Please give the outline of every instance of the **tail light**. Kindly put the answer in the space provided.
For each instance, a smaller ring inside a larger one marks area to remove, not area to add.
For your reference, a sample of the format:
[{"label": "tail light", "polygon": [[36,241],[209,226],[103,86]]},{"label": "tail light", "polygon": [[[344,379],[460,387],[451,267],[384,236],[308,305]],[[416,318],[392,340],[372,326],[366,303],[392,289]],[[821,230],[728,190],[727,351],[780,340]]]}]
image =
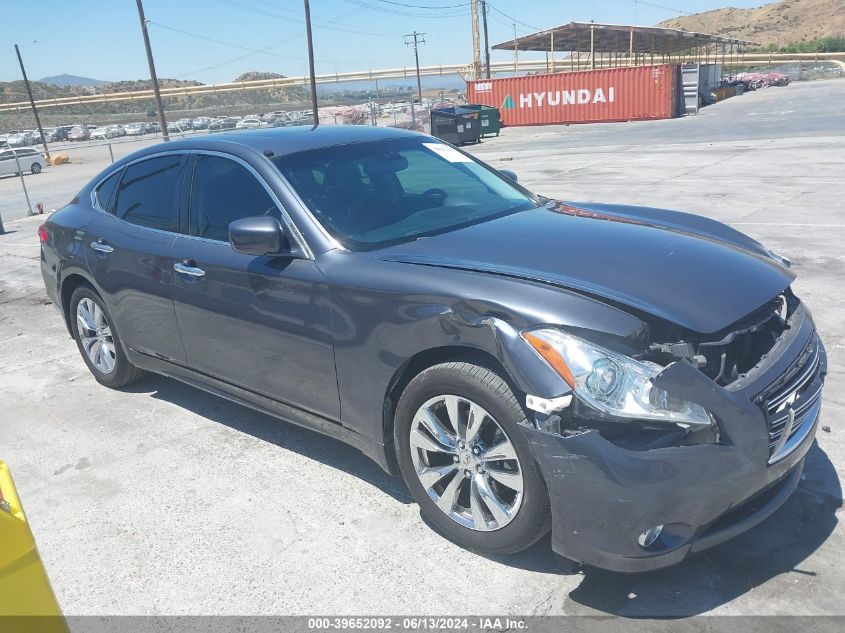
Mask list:
[{"label": "tail light", "polygon": [[42,223],[38,228],[37,232],[41,244],[45,244],[48,240],[48,232],[46,227],[46,223]]}]

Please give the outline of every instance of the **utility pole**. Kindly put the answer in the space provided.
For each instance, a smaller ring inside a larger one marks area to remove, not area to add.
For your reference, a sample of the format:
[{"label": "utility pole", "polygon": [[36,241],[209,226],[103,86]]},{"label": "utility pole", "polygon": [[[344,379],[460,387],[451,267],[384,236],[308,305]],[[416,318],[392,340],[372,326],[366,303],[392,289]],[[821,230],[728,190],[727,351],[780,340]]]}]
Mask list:
[{"label": "utility pole", "polygon": [[308,52],[311,94],[313,118],[314,125],[312,129],[315,129],[319,124],[318,105],[316,83],[312,33],[309,0],[304,0],[304,7],[306,27]]},{"label": "utility pole", "polygon": [[50,156],[46,140],[37,110],[33,97],[29,81],[27,76],[18,45],[14,44],[20,66],[27,93],[29,98],[32,110],[42,143],[48,165],[50,162]]},{"label": "utility pole", "polygon": [[[426,43],[424,37],[425,33],[419,33],[415,31],[411,35],[405,34],[405,44],[413,46],[415,55],[416,73],[418,92],[418,99],[421,107],[422,105],[422,97],[420,71],[418,49],[418,45]],[[414,113],[413,98],[411,103],[412,117],[412,122],[416,130],[416,119]]]},{"label": "utility pole", "polygon": [[490,53],[488,32],[487,9],[487,4],[486,0],[481,0],[481,8],[485,48],[485,62],[486,78],[491,79],[490,62]]},{"label": "utility pole", "polygon": [[518,47],[517,42],[517,35],[516,26],[517,25],[513,24],[514,38],[514,45],[515,67],[515,75],[518,75],[519,69]]},{"label": "utility pole", "polygon": [[412,34],[404,36],[406,45],[412,45],[415,53],[416,73],[418,92],[418,98],[420,103],[422,103],[422,99],[421,84],[419,64],[418,45],[426,43],[424,37],[425,33],[419,33],[415,31]]},{"label": "utility pole", "polygon": [[473,65],[474,79],[479,79],[481,75],[480,40],[478,14],[478,0],[471,0],[471,10],[472,38],[473,54]]},{"label": "utility pole", "polygon": [[155,68],[147,27],[147,23],[143,9],[142,0],[136,0],[137,7],[145,46],[147,59],[151,77],[151,81],[153,89],[163,141],[169,141],[169,137],[160,92],[159,84]]}]

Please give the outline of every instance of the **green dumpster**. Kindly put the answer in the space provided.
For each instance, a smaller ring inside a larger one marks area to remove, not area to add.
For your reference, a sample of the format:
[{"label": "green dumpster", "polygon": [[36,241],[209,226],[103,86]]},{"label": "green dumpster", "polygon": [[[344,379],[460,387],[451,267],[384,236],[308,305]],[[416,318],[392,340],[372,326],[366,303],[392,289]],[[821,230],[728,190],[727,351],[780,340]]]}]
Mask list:
[{"label": "green dumpster", "polygon": [[490,106],[478,104],[468,104],[461,107],[479,112],[481,125],[481,137],[494,134],[498,137],[501,127],[500,113],[497,108]]}]

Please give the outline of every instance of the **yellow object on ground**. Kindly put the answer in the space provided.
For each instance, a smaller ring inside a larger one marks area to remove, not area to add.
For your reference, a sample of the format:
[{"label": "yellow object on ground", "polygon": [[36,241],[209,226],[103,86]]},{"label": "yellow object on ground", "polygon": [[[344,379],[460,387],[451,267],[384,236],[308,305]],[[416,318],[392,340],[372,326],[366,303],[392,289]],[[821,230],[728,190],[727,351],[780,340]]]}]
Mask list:
[{"label": "yellow object on ground", "polygon": [[10,622],[5,616],[51,616],[44,618],[36,618],[28,622],[28,618],[16,619],[17,630],[30,629],[34,624],[39,631],[60,632],[68,631],[66,625],[37,550],[36,545],[7,465],[0,460],[0,631]]},{"label": "yellow object on ground", "polygon": [[50,159],[50,164],[54,166],[69,163],[69,157],[67,153],[63,152],[60,152],[55,154],[51,154]]}]

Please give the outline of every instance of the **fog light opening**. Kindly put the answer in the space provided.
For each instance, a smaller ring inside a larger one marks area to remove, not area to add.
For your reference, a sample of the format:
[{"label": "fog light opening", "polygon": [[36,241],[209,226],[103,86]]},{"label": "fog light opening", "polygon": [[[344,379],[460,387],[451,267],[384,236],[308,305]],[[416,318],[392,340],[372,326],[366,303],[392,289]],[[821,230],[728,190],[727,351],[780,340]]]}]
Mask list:
[{"label": "fog light opening", "polygon": [[638,544],[642,547],[646,549],[653,545],[660,535],[663,530],[664,525],[658,525],[651,528],[640,534],[637,539]]}]

